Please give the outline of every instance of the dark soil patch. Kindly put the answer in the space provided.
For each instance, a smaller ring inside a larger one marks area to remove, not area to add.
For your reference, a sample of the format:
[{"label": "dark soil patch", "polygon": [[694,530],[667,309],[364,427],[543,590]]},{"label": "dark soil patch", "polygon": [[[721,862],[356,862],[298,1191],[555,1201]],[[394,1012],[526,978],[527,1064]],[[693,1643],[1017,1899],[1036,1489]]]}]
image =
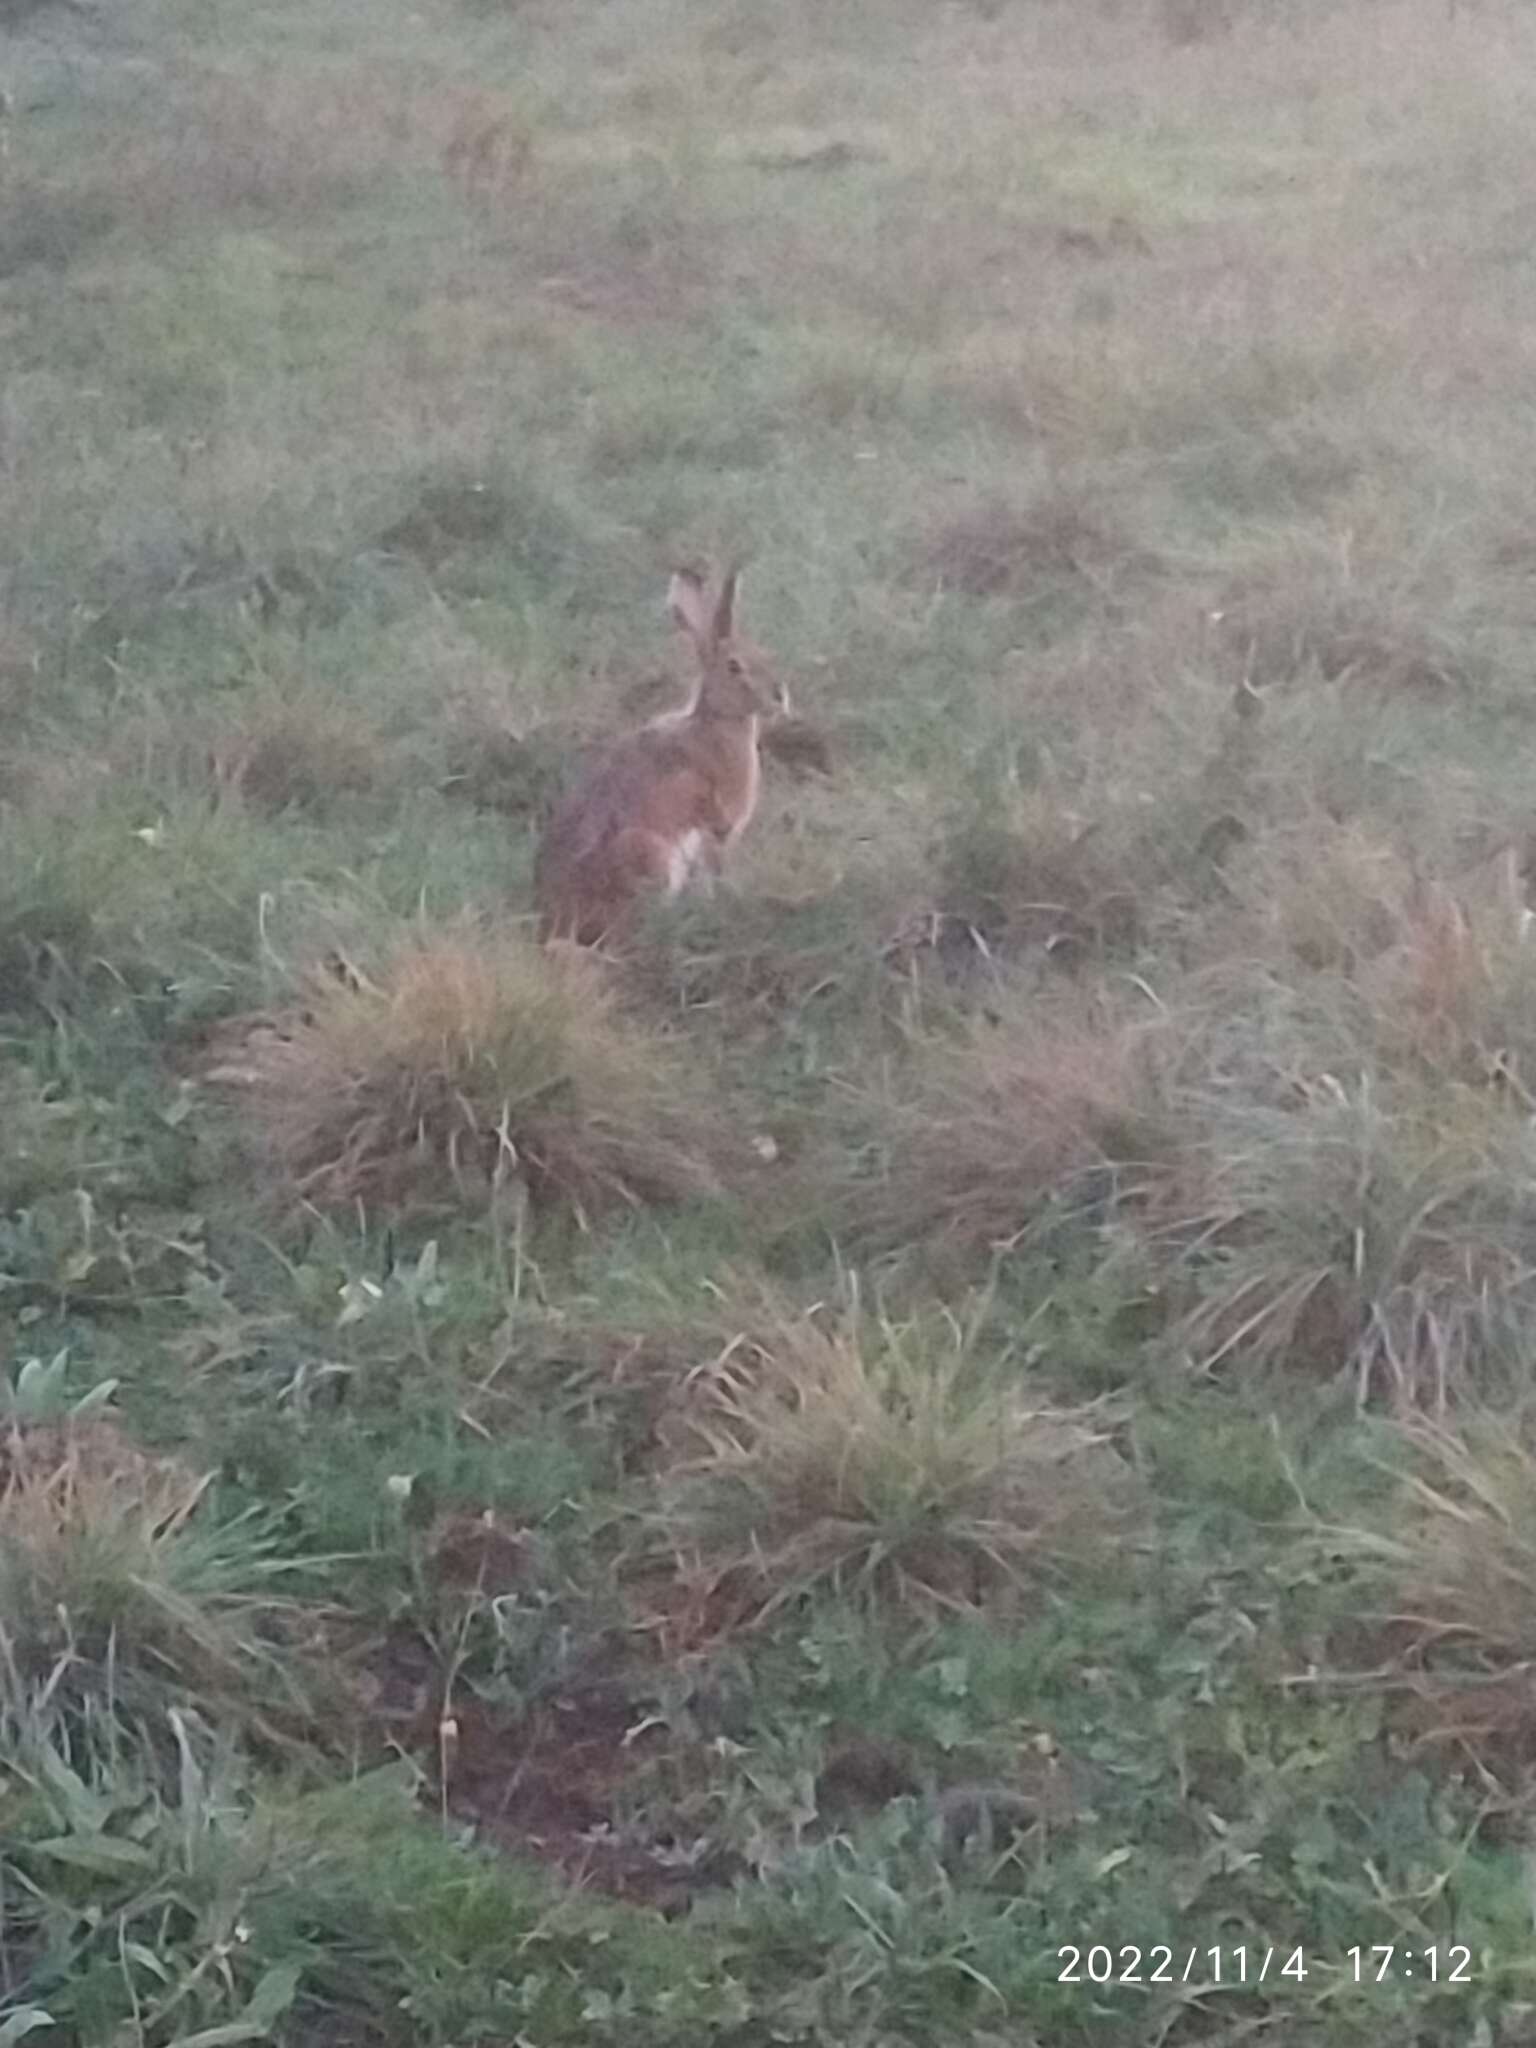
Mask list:
[{"label": "dark soil patch", "polygon": [[[444,1660],[416,1630],[401,1624],[371,1648],[364,1659],[360,1692],[364,1718],[392,1747],[412,1753],[425,1771],[424,1806],[471,1825],[482,1842],[553,1867],[566,1881],[674,1916],[685,1911],[699,1892],[730,1883],[746,1869],[738,1858],[674,1828],[670,1801],[653,1782],[663,1760],[669,1773],[687,1767],[674,1734],[653,1711],[644,1686],[621,1673],[622,1648],[605,1652],[608,1669],[588,1667],[582,1677],[523,1712],[480,1698],[466,1687],[448,1697]],[[529,1551],[517,1532],[468,1516],[448,1518],[439,1529],[435,1563],[444,1584],[495,1592],[527,1580]]]},{"label": "dark soil patch", "polygon": [[763,1593],[743,1570],[715,1571],[670,1569],[635,1579],[628,1590],[638,1628],[653,1636],[658,1656],[670,1662],[706,1650],[751,1621],[763,1604]]},{"label": "dark soil patch", "polygon": [[816,1785],[818,1807],[825,1819],[838,1820],[866,1810],[879,1808],[900,1797],[917,1795],[922,1784],[912,1758],[903,1746],[885,1739],[847,1731],[830,1745]]},{"label": "dark soil patch", "polygon": [[1022,505],[998,493],[982,497],[939,522],[919,542],[911,578],[976,598],[1020,598],[1037,592],[1045,585],[1082,582],[1099,589],[1152,569],[1153,559],[1098,508],[1068,492],[1049,491]]},{"label": "dark soil patch", "polygon": [[477,480],[424,486],[408,511],[378,535],[377,546],[389,553],[411,555],[428,568],[436,567],[459,548],[494,545],[517,519],[517,511],[502,494],[489,485]]},{"label": "dark soil patch", "polygon": [[792,716],[770,721],[761,732],[761,751],[800,780],[813,775],[829,777],[834,773],[835,759],[832,744],[825,730],[809,720]]},{"label": "dark soil patch", "polygon": [[[107,202],[87,196],[23,188],[15,191],[0,213],[0,278],[8,278],[36,265],[61,271],[112,231],[117,224],[114,210]],[[4,12],[0,9],[0,28],[6,25]]]},{"label": "dark soil patch", "polygon": [[1147,255],[1152,245],[1137,226],[1123,216],[1114,216],[1102,230],[1093,230],[1077,225],[1064,225],[1057,230],[1054,239],[1055,248],[1062,256],[1101,259],[1118,254]]},{"label": "dark soil patch", "polygon": [[1006,820],[977,815],[952,826],[941,847],[943,916],[994,952],[1038,946],[1064,966],[1090,955],[1130,950],[1141,938],[1146,910],[1122,877],[1130,874],[1150,883],[1156,875],[1153,848],[1138,849],[1114,831],[1080,830],[1050,821],[1020,830]]},{"label": "dark soil patch", "polygon": [[552,500],[535,478],[509,474],[496,479],[450,471],[402,481],[397,516],[377,532],[372,546],[388,559],[412,562],[431,577],[467,578],[463,588],[475,595],[500,586],[508,573],[534,585],[570,584],[591,573],[590,550],[559,503]]},{"label": "dark soil patch", "polygon": [[720,287],[720,261],[691,224],[685,241],[656,209],[643,206],[622,213],[609,231],[594,242],[586,223],[572,264],[538,279],[535,289],[547,303],[586,319],[625,328],[686,324],[703,305],[712,303]]},{"label": "dark soil patch", "polygon": [[862,164],[877,164],[886,160],[881,153],[838,139],[810,149],[750,155],[746,160],[754,169],[777,173],[800,171],[827,173],[849,169]]},{"label": "dark soil patch", "polygon": [[467,1704],[453,1717],[453,1738],[441,1744],[447,1810],[474,1825],[485,1840],[555,1866],[573,1885],[594,1888],[671,1915],[686,1911],[696,1893],[731,1881],[742,1866],[720,1850],[676,1840],[666,1828],[626,1824],[621,1811],[624,1784],[666,1738],[663,1728],[647,1728],[645,1712],[621,1684],[601,1680],[559,1696],[522,1720],[506,1721],[479,1703]]},{"label": "dark soil patch", "polygon": [[450,1513],[443,1516],[433,1530],[431,1545],[432,1570],[435,1581],[446,1589],[463,1592],[473,1591],[492,1599],[526,1586],[536,1575],[538,1561],[535,1540],[522,1528],[505,1524],[489,1509],[480,1515]]},{"label": "dark soil patch", "polygon": [[522,734],[493,727],[467,726],[450,739],[442,793],[482,809],[521,819],[536,819],[546,814],[596,738],[590,730],[563,721],[546,723]]}]

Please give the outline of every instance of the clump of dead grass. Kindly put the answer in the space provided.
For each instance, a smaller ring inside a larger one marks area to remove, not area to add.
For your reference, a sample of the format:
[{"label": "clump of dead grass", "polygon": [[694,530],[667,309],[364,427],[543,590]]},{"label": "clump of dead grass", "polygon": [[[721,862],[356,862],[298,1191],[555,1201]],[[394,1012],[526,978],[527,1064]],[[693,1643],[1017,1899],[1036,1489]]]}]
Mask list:
[{"label": "clump of dead grass", "polygon": [[522,1186],[532,1199],[586,1216],[608,1204],[674,1200],[713,1192],[728,1139],[709,1083],[654,1032],[620,1016],[600,964],[562,949],[542,951],[520,936],[477,929],[466,922],[453,929],[412,933],[386,949],[372,973],[334,957],[301,975],[297,999],[274,1015],[238,1020],[220,1035],[209,1077],[233,1091],[270,1169],[291,1198],[324,1206],[381,1203],[395,1208],[454,1197],[482,1202],[507,1182]]},{"label": "clump of dead grass", "polygon": [[209,769],[219,794],[273,815],[292,809],[319,809],[336,796],[363,793],[375,788],[391,767],[388,744],[381,734],[351,706],[293,689],[271,688],[253,693],[213,729],[206,751]]},{"label": "clump of dead grass", "polygon": [[1084,953],[1133,947],[1152,922],[1150,898],[1166,869],[1148,810],[1124,806],[1094,818],[1085,817],[1041,789],[991,790],[953,815],[941,835],[939,897],[946,913],[964,921],[994,951],[1039,946],[1064,963],[1076,963]]},{"label": "clump of dead grass", "polygon": [[192,212],[203,215],[312,213],[362,197],[414,155],[412,97],[400,78],[361,69],[349,75],[261,77],[187,68],[170,80],[159,119],[138,122],[105,144],[92,166],[88,191],[105,196],[120,221],[149,226]]},{"label": "clump of dead grass", "polygon": [[1178,1334],[1202,1370],[1233,1363],[1353,1376],[1361,1401],[1376,1394],[1401,1407],[1441,1407],[1461,1389],[1497,1378],[1517,1348],[1519,1328],[1535,1307],[1536,1145],[1530,1126],[1496,1095],[1445,1081],[1297,1070],[1289,1104],[1233,1099],[1209,1084],[1189,1101],[1191,1133],[1177,1189],[1156,1218],[1160,1241],[1191,1303]]},{"label": "clump of dead grass", "polygon": [[1536,946],[1518,854],[1511,848],[1452,882],[1415,876],[1393,944],[1368,965],[1360,977],[1383,1055],[1470,1083],[1481,1081],[1501,1088],[1526,1111],[1536,1111],[1536,1038],[1531,1024],[1536,987]]},{"label": "clump of dead grass", "polygon": [[1050,1000],[1021,988],[1001,991],[997,1010],[969,1021],[958,1035],[936,1036],[919,1045],[911,1066],[893,1077],[890,1094],[874,1106],[873,1137],[882,1158],[877,1171],[843,1187],[843,1220],[848,1239],[868,1249],[940,1242],[967,1255],[982,1256],[1017,1243],[1044,1214],[1080,1211],[1100,1217],[1139,1205],[1168,1171],[1181,1146],[1178,1125],[1162,1080],[1162,1027],[1114,1014],[1090,995]]},{"label": "clump of dead grass", "polygon": [[1433,699],[1463,690],[1471,682],[1466,635],[1456,630],[1447,593],[1420,589],[1390,566],[1352,565],[1348,558],[1308,554],[1282,555],[1236,579],[1214,611],[1215,643],[1226,666],[1261,688],[1307,681],[1352,685],[1388,696],[1401,695]]},{"label": "clump of dead grass", "polygon": [[1536,1415],[1527,1403],[1511,1413],[1473,1406],[1454,1421],[1417,1417],[1404,1427],[1410,1463],[1389,1525],[1344,1531],[1346,1551],[1362,1560],[1387,1622],[1394,1659],[1387,1679],[1398,1698],[1400,1717],[1421,1740],[1453,1747],[1494,1773],[1536,1760],[1536,1430]]},{"label": "clump of dead grass", "polygon": [[538,819],[548,814],[574,773],[571,765],[599,743],[596,731],[567,720],[542,721],[520,730],[466,710],[449,721],[445,741],[443,793],[478,808],[526,820]]},{"label": "clump of dead grass", "polygon": [[501,201],[527,180],[534,162],[538,128],[526,105],[505,95],[481,91],[467,95],[454,114],[440,158],[444,174],[457,185],[467,199]]},{"label": "clump of dead grass", "polygon": [[134,1445],[111,1420],[99,1416],[63,1424],[8,1424],[0,1435],[0,1701],[15,1707],[47,1686],[53,1699],[80,1702],[90,1695],[135,1710],[168,1693],[216,1700],[225,1707],[296,1701],[292,1672],[277,1646],[298,1608],[276,1595],[274,1579],[284,1568],[253,1521],[220,1521],[208,1511],[208,1480],[173,1459],[151,1456]]},{"label": "clump of dead grass", "polygon": [[1234,914],[1215,935],[1218,950],[1241,948],[1252,957],[1273,963],[1280,971],[1352,975],[1387,951],[1404,931],[1404,910],[1413,886],[1413,868],[1401,849],[1389,838],[1355,820],[1336,820],[1310,811],[1251,837],[1227,865],[1227,895]]},{"label": "clump of dead grass", "polygon": [[1056,486],[1020,503],[1001,493],[989,493],[933,522],[917,544],[913,574],[939,588],[978,598],[1025,598],[1060,584],[1079,582],[1103,591],[1152,566],[1152,557],[1103,509],[1077,492]]},{"label": "clump of dead grass", "polygon": [[1391,837],[1355,821],[1309,815],[1255,836],[1229,862],[1226,877],[1227,911],[1207,931],[1217,950],[1269,962],[1278,973],[1337,981],[1350,991],[1359,1032],[1372,1057],[1390,1070],[1415,1069],[1472,1085],[1492,1082],[1529,1108],[1536,1108],[1536,1045],[1530,1022],[1536,979],[1536,953],[1520,848],[1509,845],[1453,874],[1437,874]]},{"label": "clump of dead grass", "polygon": [[852,1310],[835,1322],[780,1310],[695,1384],[674,1437],[681,1455],[662,1479],[661,1523],[687,1572],[734,1585],[745,1606],[764,1617],[816,1588],[908,1606],[969,1605],[1046,1581],[1093,1554],[1126,1504],[1128,1476],[1095,1410],[1066,1411],[1031,1401],[1017,1386],[993,1385],[979,1369],[964,1332],[869,1323]]},{"label": "clump of dead grass", "polygon": [[29,178],[11,177],[7,182],[5,221],[0,226],[0,278],[10,278],[34,267],[62,271],[112,232],[116,218],[112,204],[106,195],[64,193]]}]

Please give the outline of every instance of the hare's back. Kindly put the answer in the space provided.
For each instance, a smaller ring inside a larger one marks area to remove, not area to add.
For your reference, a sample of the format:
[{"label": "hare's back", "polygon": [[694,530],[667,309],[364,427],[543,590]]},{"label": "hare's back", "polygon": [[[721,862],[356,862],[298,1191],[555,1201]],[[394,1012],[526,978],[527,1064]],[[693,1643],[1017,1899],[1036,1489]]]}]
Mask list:
[{"label": "hare's back", "polygon": [[696,807],[695,774],[690,753],[679,734],[664,730],[644,730],[613,744],[596,757],[557,805],[542,840],[541,862],[569,866],[594,856],[619,835],[637,826],[665,832],[671,824],[685,829]]}]

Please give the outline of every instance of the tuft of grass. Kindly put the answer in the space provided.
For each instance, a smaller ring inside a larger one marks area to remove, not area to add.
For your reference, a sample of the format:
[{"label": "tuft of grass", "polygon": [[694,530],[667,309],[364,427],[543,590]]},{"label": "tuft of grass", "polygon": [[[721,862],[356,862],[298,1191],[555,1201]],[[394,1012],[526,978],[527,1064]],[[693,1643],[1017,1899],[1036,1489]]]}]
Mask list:
[{"label": "tuft of grass", "polygon": [[208,751],[209,768],[218,791],[271,815],[290,810],[317,811],[337,795],[367,793],[389,775],[388,744],[374,727],[351,708],[302,691],[277,687],[256,692],[216,727]]},{"label": "tuft of grass", "polygon": [[1153,835],[1160,821],[1129,805],[1089,821],[1039,789],[981,789],[947,821],[941,837],[941,899],[947,912],[963,920],[992,950],[1039,946],[1064,963],[1079,958],[1085,951],[1122,950],[1137,943],[1152,922],[1152,896],[1166,863]]},{"label": "tuft of grass", "polygon": [[1415,587],[1410,570],[1390,564],[1341,565],[1325,556],[1283,550],[1235,580],[1213,617],[1224,662],[1239,669],[1257,687],[1307,682],[1350,685],[1382,694],[1434,699],[1463,691],[1477,679],[1477,664],[1468,658],[1467,637],[1444,618],[1450,602],[1446,591]]},{"label": "tuft of grass", "polygon": [[267,219],[344,206],[364,196],[408,159],[409,98],[386,72],[361,69],[346,77],[318,71],[300,83],[286,77],[280,89],[254,69],[245,76],[192,62],[180,63],[156,120],[136,122],[118,133],[98,161],[84,168],[84,191],[109,203],[122,226],[158,234],[167,218]]},{"label": "tuft of grass", "polygon": [[1057,486],[1021,504],[1000,493],[986,494],[935,523],[918,549],[919,574],[942,589],[978,598],[1037,598],[1056,584],[1079,582],[1103,592],[1128,575],[1147,570],[1151,557],[1123,531],[1119,521],[1080,492]]},{"label": "tuft of grass", "polygon": [[96,1414],[63,1422],[8,1421],[0,1432],[0,1702],[10,1711],[45,1690],[56,1705],[99,1703],[145,1714],[170,1697],[185,1699],[236,1718],[265,1703],[296,1704],[297,1688],[279,1649],[279,1624],[297,1610],[274,1592],[274,1574],[282,1569],[257,1521],[217,1519],[208,1505],[209,1479],[173,1459],[153,1456],[136,1447],[110,1418]]},{"label": "tuft of grass", "polygon": [[[1238,938],[1254,956],[1275,960],[1280,972],[1352,975],[1387,952],[1404,931],[1405,909],[1414,882],[1410,865],[1397,843],[1355,820],[1338,821],[1309,811],[1304,817],[1288,820],[1238,849],[1229,867],[1228,895],[1242,929]],[[1234,942],[1230,929],[1220,935],[1219,945],[1229,952]]]},{"label": "tuft of grass", "polygon": [[938,1240],[969,1256],[983,1256],[1014,1244],[1046,1213],[1081,1211],[1100,1217],[1140,1201],[1167,1173],[1181,1148],[1180,1131],[1160,1073],[1160,1028],[1114,1015],[1107,1005],[1073,995],[1050,1001],[1028,987],[1005,989],[994,1013],[969,1020],[958,1035],[936,1035],[919,1044],[910,1067],[893,1075],[888,1095],[875,1106],[873,1138],[881,1156],[875,1171],[844,1183],[844,1220],[851,1242],[892,1249]]},{"label": "tuft of grass", "polygon": [[1403,1405],[1443,1406],[1456,1393],[1507,1370],[1518,1349],[1518,1331],[1536,1303],[1536,1263],[1531,1259],[1533,1137],[1527,1122],[1489,1093],[1440,1082],[1416,1088],[1359,1074],[1349,1082],[1326,1071],[1296,1082],[1288,1106],[1204,1100],[1204,1126],[1188,1153],[1178,1193],[1159,1218],[1195,1297],[1180,1335],[1205,1370],[1231,1360],[1353,1375],[1362,1399],[1375,1392]]},{"label": "tuft of grass", "polygon": [[949,1326],[937,1343],[930,1332],[881,1319],[873,1327],[852,1310],[835,1324],[780,1311],[745,1346],[727,1354],[695,1390],[682,1416],[680,1457],[662,1479],[661,1522],[682,1560],[736,1586],[762,1616],[818,1589],[905,1606],[974,1605],[999,1592],[1044,1582],[1091,1551],[1124,1503],[1126,1474],[1095,1414],[1033,1403],[1019,1386],[988,1382],[963,1331]]},{"label": "tuft of grass", "polygon": [[334,957],[302,974],[296,1001],[274,1014],[238,1019],[218,1035],[208,1078],[233,1092],[271,1173],[289,1198],[318,1206],[376,1204],[403,1210],[452,1195],[482,1203],[508,1183],[522,1186],[534,1201],[572,1210],[580,1220],[613,1203],[678,1200],[717,1192],[727,1136],[708,1078],[666,1041],[620,1015],[600,964],[562,950],[541,951],[521,936],[476,929],[467,924],[411,934],[384,950],[374,974]]},{"label": "tuft of grass", "polygon": [[10,279],[33,268],[63,270],[110,233],[116,221],[112,206],[102,197],[65,195],[17,180],[12,183],[4,223],[0,230],[0,279]]},{"label": "tuft of grass", "polygon": [[1395,1679],[1407,1695],[1406,1721],[1422,1739],[1460,1749],[1493,1771],[1536,1755],[1536,1700],[1530,1681],[1536,1666],[1536,1416],[1526,1404],[1509,1413],[1473,1403],[1452,1419],[1413,1418],[1400,1433],[1409,1462],[1390,1525],[1346,1531],[1348,1550],[1364,1561],[1387,1616],[1396,1660]]},{"label": "tuft of grass", "polygon": [[1531,917],[1516,854],[1509,850],[1455,885],[1416,877],[1405,906],[1396,943],[1366,969],[1361,981],[1375,1021],[1377,1039],[1388,1057],[1464,1083],[1493,1083],[1527,1110],[1536,1109],[1536,1045],[1529,1026],[1536,973],[1536,950],[1529,942]]}]

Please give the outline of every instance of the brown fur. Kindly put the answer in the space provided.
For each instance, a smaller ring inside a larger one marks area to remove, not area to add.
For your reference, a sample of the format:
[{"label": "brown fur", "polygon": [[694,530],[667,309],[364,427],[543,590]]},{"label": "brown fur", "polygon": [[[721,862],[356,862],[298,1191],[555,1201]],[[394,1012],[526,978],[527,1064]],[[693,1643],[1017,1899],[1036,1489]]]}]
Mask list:
[{"label": "brown fur", "polygon": [[709,878],[718,872],[724,852],[741,836],[755,811],[760,770],[759,727],[778,695],[762,679],[734,630],[734,604],[739,571],[732,568],[710,606],[701,579],[689,571],[674,574],[669,595],[674,619],[693,641],[699,664],[699,682],[688,705],[659,717],[604,751],[555,812],[541,842],[534,874],[541,937],[592,945],[616,935],[648,889],[676,895],[697,873]]}]

